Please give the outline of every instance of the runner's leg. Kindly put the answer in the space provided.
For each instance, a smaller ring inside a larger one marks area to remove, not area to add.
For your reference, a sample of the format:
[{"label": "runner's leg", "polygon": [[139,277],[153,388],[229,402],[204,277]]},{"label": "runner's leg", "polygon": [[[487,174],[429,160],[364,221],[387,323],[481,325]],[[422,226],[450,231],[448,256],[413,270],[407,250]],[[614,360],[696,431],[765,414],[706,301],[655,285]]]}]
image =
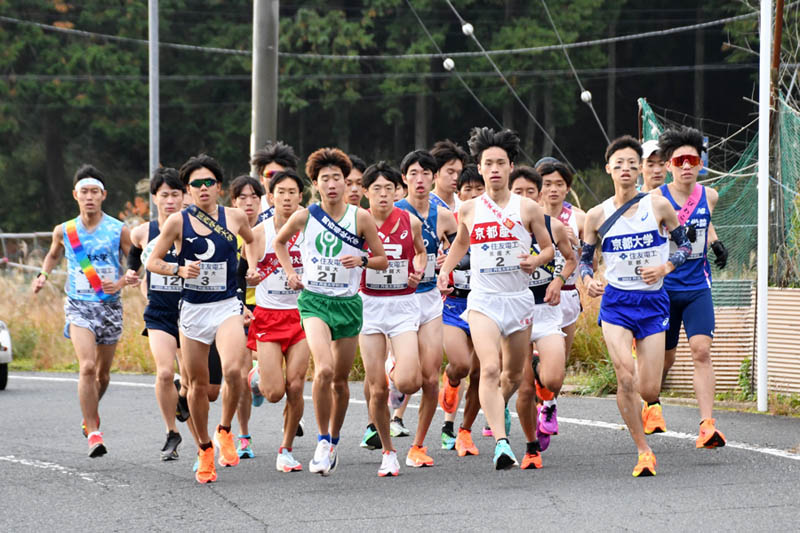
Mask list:
[{"label": "runner's leg", "polygon": [[476,354],[480,362],[479,400],[488,423],[496,439],[506,438],[504,415],[504,409],[505,403],[503,394],[500,389],[501,364],[500,360],[501,346],[501,333],[496,323],[489,317],[475,310],[471,310],[468,315],[470,328],[473,333],[473,342]]},{"label": "runner's leg", "polygon": [[302,321],[308,343],[314,362],[314,376],[312,390],[312,395],[314,406],[315,416],[317,420],[319,435],[330,435],[330,422],[332,410],[332,383],[334,371],[333,366],[333,355],[331,349],[332,342],[330,328],[322,319],[315,317],[309,317]]},{"label": "runner's leg", "polygon": [[340,430],[343,424],[349,402],[349,378],[358,345],[358,336],[337,339],[332,345],[333,364],[332,392],[331,433],[332,439],[337,439],[340,435]]},{"label": "runner's leg", "polygon": [[420,368],[422,377],[422,397],[420,403],[418,424],[413,443],[417,446],[423,446],[424,440],[436,410],[438,401],[439,383],[439,376],[443,358],[442,345],[442,320],[440,315],[419,327],[418,336]]},{"label": "runner's leg", "polygon": [[220,425],[224,427],[230,427],[241,395],[241,388],[243,384],[241,378],[242,355],[246,347],[246,341],[243,331],[243,315],[234,315],[229,317],[219,326],[216,336],[217,347],[219,352],[223,375],[226,385],[223,389],[222,408]]},{"label": "runner's leg", "polygon": [[177,341],[173,335],[161,330],[149,329],[148,334],[149,345],[156,365],[156,376],[155,395],[168,432],[177,432],[175,413],[178,399],[178,392],[174,385],[174,366],[177,347]]},{"label": "runner's leg", "polygon": [[379,436],[384,450],[393,451],[389,427],[388,390],[385,375],[386,337],[381,332],[359,336],[359,343],[366,376],[365,383],[369,392],[368,403],[369,420],[374,424]]},{"label": "runner's leg", "polygon": [[693,335],[689,340],[694,369],[693,382],[695,394],[700,412],[701,420],[711,419],[713,416],[713,410],[715,391],[715,376],[711,358],[711,353],[712,337],[705,335]]},{"label": "runner's leg", "polygon": [[209,443],[211,439],[208,432],[209,389],[209,377],[208,354],[210,345],[188,338],[181,332],[180,336],[183,364],[182,382],[185,381],[188,388],[187,396],[192,424],[194,430],[193,434],[199,445]]},{"label": "runner's leg", "polygon": [[70,324],[69,334],[79,363],[79,373],[78,392],[79,402],[82,413],[87,434],[98,430],[97,423],[99,398],[97,352],[95,337],[91,330]]},{"label": "runner's leg", "polygon": [[304,400],[303,395],[309,359],[309,350],[307,341],[304,339],[289,347],[286,357],[286,405],[282,446],[286,448],[291,448],[296,434],[298,425],[303,415],[304,407]]}]

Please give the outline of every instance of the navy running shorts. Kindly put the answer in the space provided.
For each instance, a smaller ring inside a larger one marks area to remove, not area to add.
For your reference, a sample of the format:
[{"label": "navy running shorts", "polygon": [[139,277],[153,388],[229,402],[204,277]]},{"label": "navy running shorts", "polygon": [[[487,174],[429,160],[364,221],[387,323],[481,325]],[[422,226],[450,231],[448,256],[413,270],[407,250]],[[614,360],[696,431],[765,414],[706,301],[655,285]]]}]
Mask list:
[{"label": "navy running shorts", "polygon": [[669,307],[669,298],[664,288],[654,291],[625,291],[607,284],[602,298],[598,321],[599,326],[605,322],[623,327],[631,331],[635,339],[642,339],[654,334],[667,330],[670,322]]},{"label": "navy running shorts", "polygon": [[169,310],[148,305],[145,309],[144,313],[145,331],[142,335],[147,336],[147,330],[158,330],[163,331],[175,337],[178,342],[178,346],[180,346],[179,333],[178,327],[179,313],[179,309]]},{"label": "navy running shorts", "polygon": [[667,332],[665,349],[670,350],[676,348],[679,341],[681,323],[683,323],[688,339],[696,335],[704,335],[714,338],[715,316],[711,290],[710,288],[696,290],[682,291],[668,291],[670,303],[670,326]]}]

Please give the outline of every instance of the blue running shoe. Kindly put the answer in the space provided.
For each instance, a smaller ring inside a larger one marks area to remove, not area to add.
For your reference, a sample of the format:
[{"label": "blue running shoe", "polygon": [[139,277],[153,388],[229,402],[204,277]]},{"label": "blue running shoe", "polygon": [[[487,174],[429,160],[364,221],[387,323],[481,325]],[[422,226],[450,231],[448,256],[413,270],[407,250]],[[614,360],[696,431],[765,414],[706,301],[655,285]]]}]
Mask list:
[{"label": "blue running shoe", "polygon": [[441,449],[448,450],[454,450],[456,442],[456,436],[452,434],[452,431],[444,428],[442,428],[441,439]]},{"label": "blue running shoe", "polygon": [[501,439],[496,444],[495,452],[493,460],[496,470],[505,470],[517,465],[519,465],[507,440]]},{"label": "blue running shoe", "polygon": [[380,437],[374,424],[370,423],[366,428],[364,435],[360,444],[361,447],[369,450],[382,449],[382,443]]},{"label": "blue running shoe", "polygon": [[259,378],[258,367],[256,363],[248,374],[248,381],[250,388],[252,396],[252,407],[258,407],[262,405],[265,399],[265,398],[261,393],[259,387]]},{"label": "blue running shoe", "polygon": [[511,423],[511,417],[510,412],[507,406],[506,405],[504,412],[504,419],[506,436],[510,435]]},{"label": "blue running shoe", "polygon": [[237,451],[238,455],[240,459],[247,458],[251,459],[255,457],[253,451],[251,447],[251,435],[238,435],[237,440],[238,440]]},{"label": "blue running shoe", "polygon": [[193,472],[197,472],[197,471],[199,467],[199,455],[197,456],[192,468]]}]

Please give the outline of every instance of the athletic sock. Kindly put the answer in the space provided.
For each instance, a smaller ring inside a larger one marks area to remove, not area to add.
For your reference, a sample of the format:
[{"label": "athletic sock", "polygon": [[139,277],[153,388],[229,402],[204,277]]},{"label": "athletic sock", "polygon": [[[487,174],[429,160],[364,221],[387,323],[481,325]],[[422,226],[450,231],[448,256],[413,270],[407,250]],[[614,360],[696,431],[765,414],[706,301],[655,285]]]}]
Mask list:
[{"label": "athletic sock", "polygon": [[652,402],[647,402],[647,406],[649,407],[655,405],[660,405],[660,399],[659,397],[656,401]]},{"label": "athletic sock", "polygon": [[212,443],[210,442],[202,444],[201,445],[200,443],[199,448],[204,451],[209,449],[212,448]]},{"label": "athletic sock", "polygon": [[326,435],[319,434],[318,437],[318,442],[320,442],[324,440],[327,440],[330,444],[331,440],[330,434],[324,434]]},{"label": "athletic sock", "polygon": [[543,401],[543,405],[546,407],[549,407],[557,404],[555,398],[551,398],[553,399]]},{"label": "athletic sock", "polygon": [[462,425],[460,425],[460,430],[463,430],[468,432],[471,433],[471,427],[469,428],[465,427]]},{"label": "athletic sock", "polygon": [[539,440],[535,440],[531,442],[527,442],[526,447],[526,453],[531,454],[535,454],[539,452],[540,450]]},{"label": "athletic sock", "polygon": [[230,433],[231,427],[232,426],[226,426],[218,425],[217,431],[219,432],[219,431],[223,430],[227,432],[228,433]]},{"label": "athletic sock", "polygon": [[282,453],[283,450],[287,450],[289,452],[293,451],[291,450],[293,449],[289,447],[285,447],[281,446],[280,448],[279,446],[279,454]]},{"label": "athletic sock", "polygon": [[454,431],[454,422],[452,421],[445,421],[442,428],[442,431],[447,433],[450,435],[452,435]]},{"label": "athletic sock", "polygon": [[498,443],[502,441],[505,441],[508,445],[509,443],[509,442],[507,438],[501,438],[497,440],[497,444]]},{"label": "athletic sock", "polygon": [[331,444],[334,445],[334,446],[339,444],[340,437],[338,436],[336,437],[332,437],[331,440]]}]

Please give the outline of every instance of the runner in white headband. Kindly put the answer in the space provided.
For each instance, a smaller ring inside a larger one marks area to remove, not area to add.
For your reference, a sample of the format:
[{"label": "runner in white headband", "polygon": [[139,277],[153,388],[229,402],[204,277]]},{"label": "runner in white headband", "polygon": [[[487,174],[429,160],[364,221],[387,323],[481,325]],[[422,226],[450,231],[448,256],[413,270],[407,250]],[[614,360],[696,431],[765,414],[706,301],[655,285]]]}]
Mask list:
[{"label": "runner in white headband", "polygon": [[87,177],[78,181],[75,185],[75,191],[79,193],[81,188],[93,186],[99,187],[102,190],[104,190],[104,186],[102,182],[95,178],[91,177]]}]

